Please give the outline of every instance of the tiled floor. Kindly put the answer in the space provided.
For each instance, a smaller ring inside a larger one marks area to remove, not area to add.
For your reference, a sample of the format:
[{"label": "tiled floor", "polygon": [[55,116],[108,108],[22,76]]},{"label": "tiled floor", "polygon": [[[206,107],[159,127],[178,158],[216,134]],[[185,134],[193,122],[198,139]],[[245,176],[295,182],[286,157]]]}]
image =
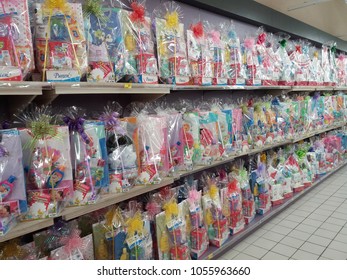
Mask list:
[{"label": "tiled floor", "polygon": [[232,248],[218,259],[236,259],[240,260],[255,259],[280,260],[313,260],[320,259],[347,260],[347,167],[344,167],[317,186],[307,194],[282,212],[248,237]]}]

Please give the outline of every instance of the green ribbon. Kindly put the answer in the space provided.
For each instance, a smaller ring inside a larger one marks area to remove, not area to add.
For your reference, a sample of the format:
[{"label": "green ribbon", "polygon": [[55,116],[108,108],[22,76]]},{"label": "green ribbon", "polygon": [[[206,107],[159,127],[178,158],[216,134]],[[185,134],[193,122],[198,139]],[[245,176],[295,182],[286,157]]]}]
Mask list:
[{"label": "green ribbon", "polygon": [[284,48],[285,48],[287,43],[288,42],[284,39],[283,39],[278,43]]},{"label": "green ribbon", "polygon": [[92,15],[104,23],[106,22],[106,18],[100,0],[86,0],[85,4],[83,6],[83,14],[85,18],[89,18]]}]

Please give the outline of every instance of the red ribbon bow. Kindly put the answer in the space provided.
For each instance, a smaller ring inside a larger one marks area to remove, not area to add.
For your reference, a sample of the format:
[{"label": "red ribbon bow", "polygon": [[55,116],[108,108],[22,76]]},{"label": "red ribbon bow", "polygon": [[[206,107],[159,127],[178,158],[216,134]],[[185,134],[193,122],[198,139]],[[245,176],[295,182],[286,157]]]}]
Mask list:
[{"label": "red ribbon bow", "polygon": [[134,3],[131,3],[131,7],[133,11],[130,15],[130,20],[133,22],[137,23],[141,23],[145,22],[145,10],[144,6],[136,2],[132,2]]}]

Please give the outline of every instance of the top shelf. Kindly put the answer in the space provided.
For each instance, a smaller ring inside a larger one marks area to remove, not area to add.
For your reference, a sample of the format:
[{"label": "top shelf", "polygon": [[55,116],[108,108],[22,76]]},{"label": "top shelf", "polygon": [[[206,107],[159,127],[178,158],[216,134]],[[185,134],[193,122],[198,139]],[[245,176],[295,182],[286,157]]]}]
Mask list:
[{"label": "top shelf", "polygon": [[0,95],[8,96],[17,95],[41,95],[48,90],[52,94],[58,95],[69,94],[140,94],[163,95],[169,94],[172,91],[194,90],[195,91],[223,91],[227,90],[232,91],[247,91],[264,90],[268,91],[275,90],[282,90],[287,92],[330,91],[347,91],[347,86],[340,87],[322,86],[313,87],[311,86],[194,86],[183,86],[159,84],[146,84],[124,83],[109,83],[67,82],[56,83],[44,82],[2,82],[0,85]]}]

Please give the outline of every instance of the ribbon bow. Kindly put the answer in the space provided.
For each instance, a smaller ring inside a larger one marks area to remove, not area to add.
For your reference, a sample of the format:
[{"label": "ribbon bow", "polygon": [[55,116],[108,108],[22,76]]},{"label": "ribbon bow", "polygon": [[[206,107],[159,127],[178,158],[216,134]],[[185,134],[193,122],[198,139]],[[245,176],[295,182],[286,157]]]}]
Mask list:
[{"label": "ribbon bow", "polygon": [[130,19],[132,22],[139,23],[144,23],[145,21],[145,10],[144,6],[136,2],[132,2],[134,3],[131,3],[131,7],[133,11],[132,12],[130,15]]},{"label": "ribbon bow", "polygon": [[259,34],[257,42],[257,44],[263,45],[265,43],[266,39],[266,33],[262,32],[264,33]]},{"label": "ribbon bow", "polygon": [[203,37],[204,35],[204,30],[202,22],[201,21],[196,24],[192,24],[191,26],[191,29],[194,35],[194,37],[198,39]]},{"label": "ribbon bow", "polygon": [[9,129],[10,127],[10,122],[6,120],[2,121],[2,122],[0,126],[2,129]]},{"label": "ribbon bow", "polygon": [[107,112],[109,113],[104,113],[99,117],[100,121],[104,122],[106,130],[110,130],[113,129],[117,132],[116,133],[123,135],[125,134],[125,131],[121,124],[119,120],[119,113],[115,112]]},{"label": "ribbon bow", "polygon": [[85,133],[83,125],[85,121],[85,119],[81,117],[77,117],[76,119],[73,119],[67,116],[66,115],[63,119],[64,123],[68,125],[69,129],[70,132],[74,131],[79,133],[83,140],[86,144],[89,144],[90,142],[89,136]]},{"label": "ribbon bow", "polygon": [[287,43],[288,42],[284,39],[279,42],[279,44],[283,47],[281,48],[285,48]]},{"label": "ribbon bow", "polygon": [[83,240],[79,235],[79,231],[77,230],[73,232],[72,232],[70,236],[64,237],[61,238],[61,243],[66,245],[63,247],[65,252],[70,255],[72,254],[74,250],[82,249],[83,245]]},{"label": "ribbon bow", "polygon": [[0,144],[0,158],[4,157],[8,155],[8,152],[4,146]]}]

